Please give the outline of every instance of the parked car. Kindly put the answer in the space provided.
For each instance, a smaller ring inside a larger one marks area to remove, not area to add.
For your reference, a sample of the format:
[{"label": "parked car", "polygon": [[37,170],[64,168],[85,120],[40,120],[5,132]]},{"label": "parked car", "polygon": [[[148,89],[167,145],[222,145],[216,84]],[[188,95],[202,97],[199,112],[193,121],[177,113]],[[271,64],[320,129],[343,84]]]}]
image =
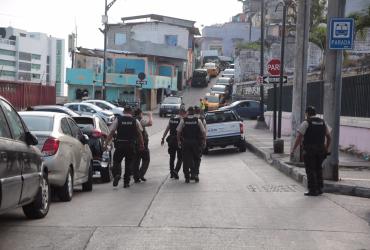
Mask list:
[{"label": "parked car", "polygon": [[193,74],[191,82],[191,86],[194,87],[207,87],[209,82],[210,82],[210,79],[208,74],[207,69],[195,69],[193,73]]},{"label": "parked car", "polygon": [[233,80],[229,77],[219,77],[216,82],[216,84],[221,85],[226,85],[228,86],[233,84]]},{"label": "parked car", "polygon": [[108,110],[104,110],[101,108],[95,105],[94,104],[81,102],[82,103],[68,103],[63,105],[71,109],[80,115],[85,115],[89,116],[90,115],[94,115],[94,114],[100,117],[109,125],[114,121],[115,118],[114,113]]},{"label": "parked car", "polygon": [[208,106],[208,110],[210,111],[218,109],[220,107],[221,107],[223,101],[220,95],[219,94],[215,94],[207,93],[206,94],[204,98],[204,99],[207,98]]},{"label": "parked car", "polygon": [[72,110],[66,107],[58,105],[40,105],[38,106],[33,106],[32,109],[34,111],[39,111],[52,112],[63,113],[68,115],[72,117],[75,117],[80,115],[78,114]]},{"label": "parked car", "polygon": [[122,115],[124,110],[124,108],[123,107],[119,107],[107,101],[103,100],[85,100],[84,103],[90,103],[95,105],[103,109],[104,110],[108,110],[112,111],[114,115]]},{"label": "parked car", "polygon": [[209,150],[213,148],[218,147],[224,148],[231,145],[238,148],[240,152],[246,152],[246,144],[244,130],[244,124],[236,114],[231,110],[225,110],[223,111],[217,110],[215,111],[207,112],[205,116],[207,127],[206,146],[203,153],[207,154]]},{"label": "parked car", "polygon": [[100,172],[101,182],[110,182],[111,178],[112,158],[112,152],[113,144],[108,145],[107,150],[103,150],[103,144],[109,133],[109,129],[105,123],[100,117],[96,116],[89,116],[91,117],[83,116],[78,117],[73,118],[84,134],[89,135],[89,142],[88,142],[93,158],[93,172]]},{"label": "parked car", "polygon": [[31,111],[29,112],[18,112],[23,119],[31,132],[36,135],[39,141],[38,146],[42,153],[44,164],[49,169],[49,179],[50,185],[54,188],[59,198],[63,201],[70,201],[73,196],[73,190],[74,186],[82,184],[83,191],[91,191],[93,183],[92,174],[93,167],[92,162],[92,155],[88,143],[88,137],[82,133],[80,129],[71,117],[65,114],[50,112]]},{"label": "parked car", "polygon": [[[260,101],[248,100],[239,100],[241,101],[236,101],[227,106],[220,108],[220,110],[232,110],[236,113],[241,117],[246,118],[254,118],[254,119],[261,115],[260,105]],[[267,109],[267,106],[265,104],[264,111],[268,110]]]},{"label": "parked car", "polygon": [[227,68],[229,69],[225,69],[222,73],[222,77],[228,77],[234,80],[235,70],[236,69]]},{"label": "parked car", "polygon": [[216,64],[217,63],[213,63],[212,62],[208,63],[205,63],[204,68],[208,70],[207,71],[210,77],[215,77],[219,74],[219,70]]},{"label": "parked car", "polygon": [[35,219],[45,217],[49,211],[51,194],[49,186],[48,173],[48,168],[43,165],[40,151],[36,146],[38,142],[35,136],[30,132],[22,119],[8,101],[0,96],[0,214],[15,208],[22,207],[25,215],[29,218]]},{"label": "parked car", "polygon": [[165,116],[168,114],[178,114],[181,108],[185,106],[184,105],[182,102],[182,98],[181,97],[169,96],[170,97],[166,97],[160,105],[160,109],[159,113],[160,117]]}]

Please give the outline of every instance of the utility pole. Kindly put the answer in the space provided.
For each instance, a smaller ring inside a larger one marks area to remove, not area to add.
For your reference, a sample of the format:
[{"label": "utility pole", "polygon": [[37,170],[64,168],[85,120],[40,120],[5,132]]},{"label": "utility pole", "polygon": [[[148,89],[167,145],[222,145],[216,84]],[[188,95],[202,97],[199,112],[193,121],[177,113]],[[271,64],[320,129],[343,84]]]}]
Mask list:
[{"label": "utility pole", "polygon": [[105,100],[106,100],[106,63],[107,37],[108,27],[109,29],[108,22],[108,11],[116,1],[117,0],[114,0],[108,4],[107,5],[107,0],[105,0],[105,12],[103,17],[102,18],[102,23],[104,24],[104,28],[103,32],[104,36],[104,40],[103,65],[103,74],[102,93],[102,99]]},{"label": "utility pole", "polygon": [[[260,77],[262,77],[263,79],[264,73],[264,30],[265,22],[264,23],[265,16],[265,5],[264,0],[261,0],[261,34],[260,55]],[[264,111],[264,90],[263,81],[260,86],[260,110],[261,114],[258,118],[256,128],[259,129],[266,129],[267,127],[265,120]]]},{"label": "utility pole", "polygon": [[[335,50],[327,49],[325,61],[324,99],[324,118],[326,122],[332,129],[331,133],[332,137],[330,148],[331,155],[327,159],[323,174],[325,179],[337,181],[339,180],[339,175],[338,171],[339,163],[339,138],[340,124],[341,102],[342,79],[341,70],[342,72],[343,50]],[[328,4],[327,33],[327,37],[330,37],[330,19],[334,17],[344,17],[346,0],[329,0]]]},{"label": "utility pole", "polygon": [[[296,137],[297,130],[299,126],[305,118],[304,116],[305,112],[307,92],[307,69],[308,49],[309,35],[310,13],[311,0],[298,0],[297,13],[296,36],[296,46],[295,67],[293,87],[293,97],[291,118],[292,122],[291,147],[292,148],[294,144]],[[299,162],[301,157],[301,150],[297,150],[291,160],[291,161],[295,162]]]}]

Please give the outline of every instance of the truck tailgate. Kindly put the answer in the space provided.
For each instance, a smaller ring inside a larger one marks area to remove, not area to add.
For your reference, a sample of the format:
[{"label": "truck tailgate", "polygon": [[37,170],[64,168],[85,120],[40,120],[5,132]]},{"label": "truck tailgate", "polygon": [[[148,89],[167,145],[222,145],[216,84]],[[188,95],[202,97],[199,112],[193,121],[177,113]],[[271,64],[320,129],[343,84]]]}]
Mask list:
[{"label": "truck tailgate", "polygon": [[217,138],[233,136],[241,135],[240,130],[240,124],[239,120],[234,122],[230,122],[216,123],[207,125],[207,139]]}]

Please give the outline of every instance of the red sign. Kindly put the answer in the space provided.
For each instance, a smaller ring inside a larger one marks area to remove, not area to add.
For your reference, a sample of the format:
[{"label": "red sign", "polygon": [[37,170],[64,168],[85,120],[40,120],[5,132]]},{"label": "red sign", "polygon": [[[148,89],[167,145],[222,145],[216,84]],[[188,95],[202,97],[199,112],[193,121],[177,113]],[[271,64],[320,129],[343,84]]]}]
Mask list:
[{"label": "red sign", "polygon": [[280,60],[278,59],[273,59],[269,61],[267,67],[267,71],[271,74],[269,75],[276,76],[280,75]]}]

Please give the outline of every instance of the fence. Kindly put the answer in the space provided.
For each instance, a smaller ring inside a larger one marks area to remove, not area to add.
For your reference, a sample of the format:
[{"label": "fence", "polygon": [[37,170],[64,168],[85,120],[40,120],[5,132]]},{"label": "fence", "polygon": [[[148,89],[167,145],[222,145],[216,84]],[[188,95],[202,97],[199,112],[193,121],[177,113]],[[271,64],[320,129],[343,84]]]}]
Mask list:
[{"label": "fence", "polygon": [[56,104],[56,93],[55,86],[37,84],[22,82],[16,82],[0,81],[0,95],[4,97],[18,110],[24,109],[29,106]]},{"label": "fence", "polygon": [[[344,77],[342,81],[342,90],[341,113],[342,116],[360,117],[370,117],[370,74]],[[307,84],[307,105],[311,105],[315,106],[318,113],[323,113],[324,86],[323,81],[313,82]],[[283,91],[282,110],[286,112],[291,112],[292,108],[292,92],[293,86],[283,86]],[[273,110],[273,101],[274,89],[269,89],[268,92],[267,102],[268,110]],[[277,88],[277,103],[279,103],[279,88]]]}]

